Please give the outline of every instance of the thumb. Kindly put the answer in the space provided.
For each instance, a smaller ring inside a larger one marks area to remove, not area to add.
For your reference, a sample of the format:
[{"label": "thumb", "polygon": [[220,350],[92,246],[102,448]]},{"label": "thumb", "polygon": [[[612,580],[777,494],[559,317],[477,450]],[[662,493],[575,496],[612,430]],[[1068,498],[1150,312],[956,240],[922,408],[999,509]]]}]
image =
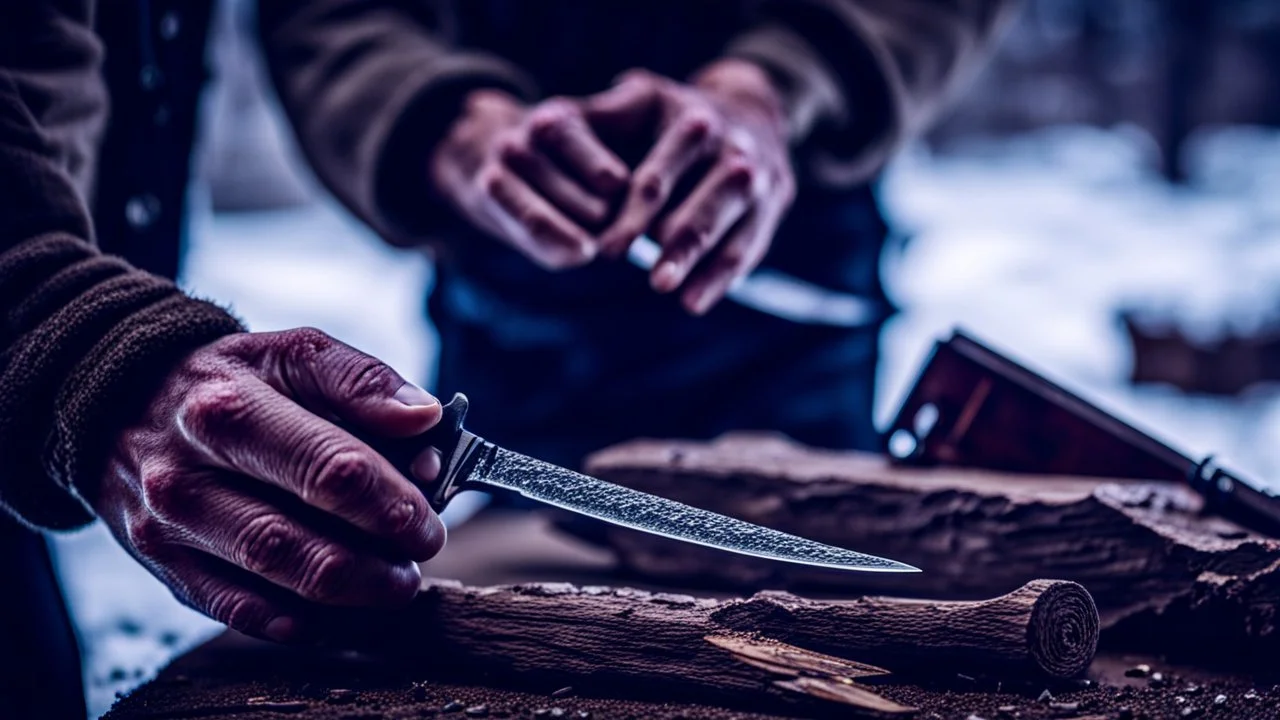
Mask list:
[{"label": "thumb", "polygon": [[599,131],[621,134],[633,134],[653,126],[660,108],[659,79],[647,73],[638,71],[626,74],[612,88],[586,98],[582,104],[582,112],[588,123]]},{"label": "thumb", "polygon": [[425,432],[439,422],[442,412],[439,401],[420,387],[406,380],[388,365],[317,330],[307,328],[274,333],[275,357],[265,365],[271,369],[264,379],[279,391],[314,413],[384,437],[407,437]]}]

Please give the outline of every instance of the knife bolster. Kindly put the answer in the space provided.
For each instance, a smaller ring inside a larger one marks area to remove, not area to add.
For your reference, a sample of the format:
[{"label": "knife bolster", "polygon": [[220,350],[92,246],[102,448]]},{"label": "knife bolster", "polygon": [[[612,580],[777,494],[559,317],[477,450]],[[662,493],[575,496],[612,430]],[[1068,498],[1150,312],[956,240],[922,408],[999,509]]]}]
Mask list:
[{"label": "knife bolster", "polygon": [[464,430],[453,450],[443,465],[437,485],[428,493],[429,502],[437,512],[442,511],[455,495],[465,489],[466,481],[481,462],[487,463],[493,456],[495,448],[492,444]]}]

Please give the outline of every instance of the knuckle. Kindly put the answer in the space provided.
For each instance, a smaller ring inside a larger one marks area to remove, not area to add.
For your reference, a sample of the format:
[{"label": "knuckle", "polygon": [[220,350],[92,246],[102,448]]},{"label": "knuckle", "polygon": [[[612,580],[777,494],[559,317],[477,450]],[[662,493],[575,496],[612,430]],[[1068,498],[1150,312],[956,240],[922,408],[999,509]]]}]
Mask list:
[{"label": "knuckle", "polygon": [[653,172],[646,172],[636,178],[636,185],[640,197],[648,203],[655,204],[665,200],[668,191],[667,184],[663,177]]},{"label": "knuckle", "polygon": [[752,187],[755,183],[759,174],[755,164],[743,154],[733,154],[724,159],[724,183],[731,188],[742,189]]},{"label": "knuckle", "polygon": [[570,100],[559,98],[546,101],[529,114],[528,125],[530,134],[535,140],[544,142],[553,141],[563,138],[573,125],[578,113],[577,107]]},{"label": "knuckle", "polygon": [[314,327],[300,327],[280,333],[281,342],[285,350],[293,355],[304,359],[312,357],[332,347],[336,341],[326,333]]},{"label": "knuckle", "polygon": [[482,194],[488,197],[499,197],[503,192],[506,181],[505,169],[497,165],[490,164],[482,167],[478,173],[476,179],[477,186]]},{"label": "knuckle", "polygon": [[681,235],[681,243],[685,246],[691,249],[699,252],[704,251],[712,245],[712,235],[710,227],[702,226],[688,226]]},{"label": "knuckle", "polygon": [[410,496],[396,499],[388,507],[383,516],[385,526],[391,535],[404,535],[415,531],[422,526],[422,521],[430,512],[424,497],[411,495]]},{"label": "knuckle", "polygon": [[332,599],[340,594],[343,588],[349,585],[356,569],[356,558],[348,552],[338,547],[330,545],[323,548],[316,553],[302,574],[297,590],[305,598],[322,602]]},{"label": "knuckle", "polygon": [[520,137],[508,134],[496,141],[495,150],[499,158],[505,163],[515,163],[527,161],[532,155],[527,143]]},{"label": "knuckle", "polygon": [[319,364],[319,358],[337,345],[336,341],[324,332],[312,327],[304,327],[284,332],[281,344],[280,358],[290,367],[312,369]]},{"label": "knuckle", "polygon": [[144,515],[129,519],[126,528],[126,537],[129,544],[139,555],[149,558],[154,558],[159,555],[167,542],[163,525],[158,519],[150,515]]},{"label": "knuckle", "polygon": [[721,251],[716,261],[717,265],[723,270],[731,270],[743,267],[748,264],[751,254],[748,249],[741,243],[731,243]]},{"label": "knuckle", "polygon": [[171,510],[176,506],[182,487],[182,480],[179,474],[168,469],[152,469],[144,468],[140,478],[141,491],[143,500],[147,507],[157,513],[165,513]]},{"label": "knuckle", "polygon": [[400,384],[399,376],[388,365],[373,357],[353,350],[345,361],[341,363],[338,379],[338,387],[349,397],[380,396],[392,390]]},{"label": "knuckle", "polygon": [[698,106],[688,109],[677,122],[677,130],[689,143],[704,145],[713,145],[719,142],[723,135],[721,124],[716,114],[708,108]]},{"label": "knuckle", "polygon": [[536,210],[531,210],[523,214],[520,220],[526,231],[533,239],[541,242],[545,242],[553,238],[555,234],[555,230],[554,225],[548,217],[542,213]]},{"label": "knuckle", "polygon": [[374,460],[365,453],[352,449],[343,448],[324,454],[319,461],[313,464],[309,479],[304,484],[304,500],[337,505],[347,505],[361,501],[372,491],[377,472]]},{"label": "knuckle", "polygon": [[258,631],[265,624],[268,614],[265,604],[249,594],[229,588],[215,592],[209,599],[207,611],[209,615],[237,631],[251,633]]},{"label": "knuckle", "polygon": [[185,400],[181,409],[179,418],[182,425],[200,437],[214,437],[230,433],[243,424],[250,410],[250,404],[237,384],[233,381],[220,380],[207,383],[192,391]]},{"label": "knuckle", "polygon": [[291,524],[282,516],[275,513],[257,517],[250,521],[236,539],[232,554],[233,561],[247,570],[260,576],[280,569],[293,539]]}]

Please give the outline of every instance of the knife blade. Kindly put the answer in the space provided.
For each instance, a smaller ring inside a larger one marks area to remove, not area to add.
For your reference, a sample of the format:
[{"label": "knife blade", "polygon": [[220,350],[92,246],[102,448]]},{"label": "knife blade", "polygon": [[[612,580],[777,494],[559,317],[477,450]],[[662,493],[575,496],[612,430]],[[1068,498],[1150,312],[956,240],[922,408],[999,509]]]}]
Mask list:
[{"label": "knife blade", "polygon": [[421,451],[433,446],[442,453],[442,468],[435,482],[423,488],[432,507],[440,513],[457,494],[465,490],[501,489],[514,491],[530,499],[605,522],[682,541],[756,557],[829,568],[878,572],[919,572],[917,568],[899,562],[817,542],[597,479],[571,470],[502,448],[464,429],[463,424],[468,407],[467,397],[459,392],[444,408],[443,418],[435,428],[415,438],[372,442],[373,446],[404,472]]},{"label": "knife blade", "polygon": [[[726,293],[726,297],[738,304],[778,318],[798,323],[852,328],[867,326],[884,318],[885,312],[878,304],[865,297],[831,290],[778,271],[761,268],[737,280]],[[640,235],[628,248],[627,258],[634,266],[647,271],[651,271],[663,251],[661,247],[647,235]]]}]

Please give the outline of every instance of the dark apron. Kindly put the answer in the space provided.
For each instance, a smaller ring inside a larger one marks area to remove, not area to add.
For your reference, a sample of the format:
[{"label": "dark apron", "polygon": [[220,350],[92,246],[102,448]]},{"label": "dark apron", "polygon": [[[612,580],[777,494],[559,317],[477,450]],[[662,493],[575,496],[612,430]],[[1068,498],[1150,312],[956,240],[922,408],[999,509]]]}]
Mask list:
[{"label": "dark apron", "polygon": [[[587,453],[635,437],[708,439],[732,430],[774,430],[811,446],[842,449],[878,448],[872,416],[880,324],[854,329],[795,324],[726,301],[700,319],[682,311],[675,297],[657,296],[648,286],[646,273],[623,262],[604,261],[568,272],[548,273],[492,239],[461,233],[450,242],[452,257],[442,259],[428,309],[440,335],[441,351],[436,388],[444,397],[461,390],[472,400],[469,424],[476,432],[502,445],[562,464],[576,467]],[[863,294],[888,309],[878,279],[878,261],[887,231],[869,188],[836,196],[804,192],[777,236],[765,264],[831,288]]]}]

